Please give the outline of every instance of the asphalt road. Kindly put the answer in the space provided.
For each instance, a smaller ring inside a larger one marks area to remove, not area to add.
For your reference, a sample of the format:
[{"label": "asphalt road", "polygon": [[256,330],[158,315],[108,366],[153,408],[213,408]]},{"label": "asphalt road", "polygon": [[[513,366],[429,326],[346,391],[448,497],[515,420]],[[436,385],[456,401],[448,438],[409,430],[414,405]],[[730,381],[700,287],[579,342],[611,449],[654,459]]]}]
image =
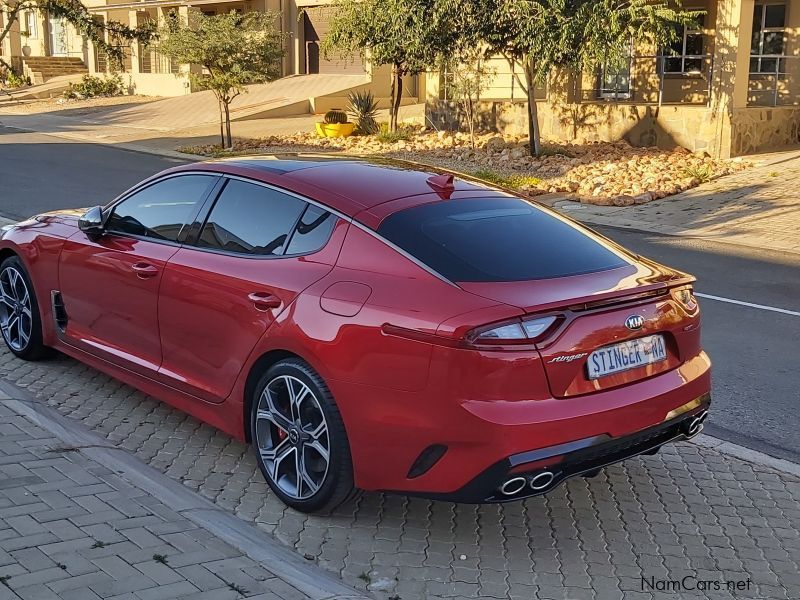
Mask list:
[{"label": "asphalt road", "polygon": [[[778,457],[800,463],[800,316],[792,315],[700,297],[704,347],[713,360],[712,411],[706,433]],[[792,311],[800,313],[800,256],[726,244],[605,227],[595,227],[598,231],[628,248],[663,263],[693,273],[698,279],[695,289],[699,293]]]},{"label": "asphalt road", "polygon": [[22,132],[0,126],[0,214],[5,217],[23,219],[34,214],[58,208],[75,208],[106,204],[128,188],[153,173],[180,164],[179,160],[118,149],[104,145],[76,142],[53,136]]},{"label": "asphalt road", "polygon": [[[707,433],[772,455],[800,462],[800,362],[799,358],[800,317],[762,309],[702,298],[704,343],[714,362],[713,408]],[[18,132],[0,127],[0,216],[19,218],[62,207],[79,207],[106,203],[134,183],[162,169],[175,165],[179,161],[93,144],[73,142],[50,136]],[[694,273],[698,277],[697,292],[792,311],[800,311],[800,256],[724,244],[603,227],[597,230],[635,251],[669,265]]]}]

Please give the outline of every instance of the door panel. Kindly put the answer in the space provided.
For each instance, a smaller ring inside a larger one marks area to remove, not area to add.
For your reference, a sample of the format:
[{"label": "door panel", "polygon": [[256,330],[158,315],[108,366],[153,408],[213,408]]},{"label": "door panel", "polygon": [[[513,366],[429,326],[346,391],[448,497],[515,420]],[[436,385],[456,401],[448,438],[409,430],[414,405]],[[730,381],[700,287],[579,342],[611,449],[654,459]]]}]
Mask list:
[{"label": "door panel", "polygon": [[277,316],[291,304],[297,294],[330,271],[334,260],[318,262],[305,257],[262,259],[205,252],[184,247],[172,258],[167,266],[161,288],[159,306],[163,362],[159,373],[164,383],[210,401],[219,402],[228,396],[251,351]]},{"label": "door panel", "polygon": [[237,179],[226,182],[198,235],[191,240],[197,247],[186,246],[176,253],[167,266],[159,297],[159,320],[163,359],[159,374],[163,383],[213,402],[220,402],[227,397],[252,350],[274,320],[291,305],[297,294],[329,272],[336,260],[344,231],[337,224],[346,225],[328,212],[282,190]]},{"label": "door panel", "polygon": [[64,340],[68,343],[144,375],[153,377],[161,362],[161,351],[158,333],[157,312],[158,290],[167,261],[179,250],[177,246],[109,234],[96,241],[90,240],[80,231],[64,243],[59,266],[60,289],[68,317]]}]

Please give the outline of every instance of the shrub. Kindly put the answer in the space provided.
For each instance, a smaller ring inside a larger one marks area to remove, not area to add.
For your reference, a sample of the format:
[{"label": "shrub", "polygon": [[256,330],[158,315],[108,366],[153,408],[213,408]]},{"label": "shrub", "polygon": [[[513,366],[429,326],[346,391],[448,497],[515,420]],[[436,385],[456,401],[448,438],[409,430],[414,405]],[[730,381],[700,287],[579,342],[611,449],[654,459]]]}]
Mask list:
[{"label": "shrub", "polygon": [[371,92],[367,91],[365,92],[359,91],[349,93],[349,102],[348,111],[355,121],[358,132],[365,135],[371,135],[376,133],[380,130],[376,119],[378,111],[378,104]]},{"label": "shrub", "polygon": [[525,187],[535,187],[541,183],[541,179],[532,176],[516,175],[503,175],[487,169],[481,169],[470,173],[474,177],[499,186],[512,189],[519,189]]},{"label": "shrub", "polygon": [[398,142],[399,141],[408,141],[412,140],[414,134],[412,130],[406,127],[400,127],[394,132],[390,131],[388,123],[380,123],[380,132],[377,136],[378,141],[389,144]]},{"label": "shrub", "polygon": [[124,87],[121,76],[118,74],[108,77],[97,77],[90,75],[84,75],[81,81],[76,84],[71,83],[63,95],[65,99],[78,99],[100,97],[118,96],[124,94]]},{"label": "shrub", "polygon": [[18,75],[12,71],[9,71],[7,76],[6,83],[7,87],[12,88],[16,88],[20,87],[24,85],[30,85],[30,78]]},{"label": "shrub", "polygon": [[694,165],[686,167],[684,171],[685,176],[696,179],[701,183],[709,182],[714,176],[714,170],[711,164],[702,164],[700,165]]},{"label": "shrub", "polygon": [[348,121],[347,113],[341,109],[335,108],[325,113],[324,118],[324,123],[329,124],[340,124],[347,123]]}]

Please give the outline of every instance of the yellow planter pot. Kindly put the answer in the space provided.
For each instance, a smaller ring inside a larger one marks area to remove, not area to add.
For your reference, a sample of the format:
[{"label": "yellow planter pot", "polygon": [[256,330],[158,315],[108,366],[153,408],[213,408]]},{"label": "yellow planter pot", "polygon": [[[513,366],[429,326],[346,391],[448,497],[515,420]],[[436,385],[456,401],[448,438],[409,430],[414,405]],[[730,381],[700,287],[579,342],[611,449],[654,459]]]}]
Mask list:
[{"label": "yellow planter pot", "polygon": [[316,129],[319,136],[324,137],[346,137],[352,135],[355,125],[354,123],[337,123],[329,124],[321,122],[316,122]]}]

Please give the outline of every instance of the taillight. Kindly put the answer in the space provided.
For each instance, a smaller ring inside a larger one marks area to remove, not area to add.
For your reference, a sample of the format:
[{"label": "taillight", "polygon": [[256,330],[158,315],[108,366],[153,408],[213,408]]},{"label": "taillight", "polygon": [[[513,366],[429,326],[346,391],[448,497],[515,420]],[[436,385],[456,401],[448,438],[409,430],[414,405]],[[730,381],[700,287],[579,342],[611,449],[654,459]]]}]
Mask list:
[{"label": "taillight", "polygon": [[559,316],[547,315],[547,316],[516,319],[474,329],[466,335],[465,340],[471,345],[492,345],[525,344],[534,343],[543,337],[553,326],[559,320]]},{"label": "taillight", "polygon": [[698,303],[696,298],[694,295],[692,286],[685,286],[671,290],[671,295],[687,312],[691,314],[697,311],[698,307]]}]

